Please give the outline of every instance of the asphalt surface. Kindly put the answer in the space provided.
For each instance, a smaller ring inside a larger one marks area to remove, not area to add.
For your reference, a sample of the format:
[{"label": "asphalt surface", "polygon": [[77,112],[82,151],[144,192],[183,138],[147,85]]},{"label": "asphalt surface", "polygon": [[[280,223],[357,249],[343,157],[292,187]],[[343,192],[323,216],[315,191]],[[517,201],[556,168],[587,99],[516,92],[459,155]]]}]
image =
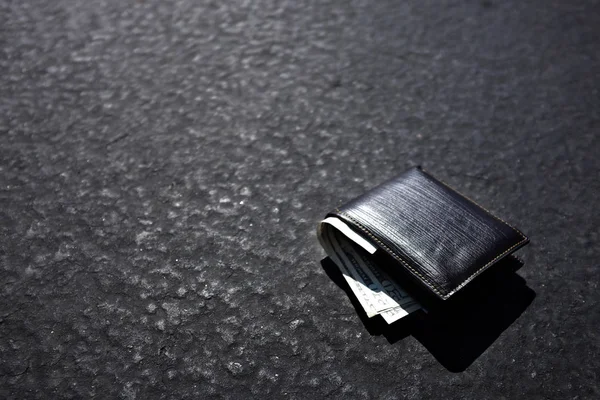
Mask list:
[{"label": "asphalt surface", "polygon": [[[249,398],[438,399],[600,399],[600,341],[599,248],[600,8],[599,2],[547,1],[275,1],[109,0],[90,2],[70,0],[0,2],[0,398],[168,398],[245,399]],[[460,318],[384,327],[358,313],[315,238],[316,223],[329,210],[413,165],[420,165],[527,233],[532,243],[519,253],[523,265]]]}]

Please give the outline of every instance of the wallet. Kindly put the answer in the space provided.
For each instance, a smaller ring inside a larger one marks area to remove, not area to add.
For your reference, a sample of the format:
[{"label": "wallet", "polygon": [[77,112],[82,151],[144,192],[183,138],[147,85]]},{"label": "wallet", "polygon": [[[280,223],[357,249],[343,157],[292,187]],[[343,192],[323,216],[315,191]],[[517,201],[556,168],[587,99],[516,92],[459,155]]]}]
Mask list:
[{"label": "wallet", "polygon": [[363,240],[375,248],[370,252],[385,258],[386,272],[397,279],[405,288],[416,287],[438,300],[447,300],[500,260],[528,243],[528,238],[517,229],[419,167],[414,167],[327,214],[326,218],[333,217],[342,221],[349,231],[343,234],[355,236],[354,242],[358,243]]}]

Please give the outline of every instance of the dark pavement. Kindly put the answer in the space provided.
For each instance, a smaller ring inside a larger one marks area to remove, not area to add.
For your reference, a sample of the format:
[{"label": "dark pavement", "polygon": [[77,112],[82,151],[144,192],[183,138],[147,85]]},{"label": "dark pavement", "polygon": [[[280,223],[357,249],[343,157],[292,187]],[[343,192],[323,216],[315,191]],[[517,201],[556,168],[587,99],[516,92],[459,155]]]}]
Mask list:
[{"label": "dark pavement", "polygon": [[[431,399],[600,399],[599,199],[600,195],[600,4],[596,1],[315,1],[11,0],[0,2],[0,398],[246,399],[250,398]],[[485,323],[494,325],[488,340],[469,347],[461,319],[385,332],[366,323],[330,272],[315,236],[316,224],[327,211],[417,163],[527,233],[532,243],[518,253],[524,263],[502,293],[507,301],[474,306]],[[511,319],[499,316],[509,307],[518,311]],[[453,369],[453,360],[468,353],[469,357]]]}]

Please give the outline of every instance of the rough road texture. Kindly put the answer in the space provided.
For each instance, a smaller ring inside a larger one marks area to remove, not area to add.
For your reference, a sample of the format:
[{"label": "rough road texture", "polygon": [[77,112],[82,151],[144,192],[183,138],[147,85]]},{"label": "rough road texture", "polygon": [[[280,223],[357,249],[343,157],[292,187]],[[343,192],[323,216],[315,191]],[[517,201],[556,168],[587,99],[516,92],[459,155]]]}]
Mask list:
[{"label": "rough road texture", "polygon": [[[365,1],[301,0],[219,1],[109,0],[90,2],[70,0],[0,2],[0,398],[181,398],[508,399],[591,399],[600,397],[599,198],[600,60],[598,2],[546,1]],[[315,224],[329,209],[417,163],[521,228],[533,241],[521,254],[525,264],[519,273],[536,294],[534,302],[462,373],[449,372],[412,334],[391,344],[381,335],[370,335],[344,292],[328,277],[319,261],[325,256],[315,237]]]}]

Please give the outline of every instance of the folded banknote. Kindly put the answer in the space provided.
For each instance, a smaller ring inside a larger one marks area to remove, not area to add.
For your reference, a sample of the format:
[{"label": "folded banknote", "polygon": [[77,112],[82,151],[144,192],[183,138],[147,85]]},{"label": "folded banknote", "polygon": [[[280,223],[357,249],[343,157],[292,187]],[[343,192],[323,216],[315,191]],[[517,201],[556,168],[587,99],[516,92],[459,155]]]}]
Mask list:
[{"label": "folded banknote", "polygon": [[318,239],[328,255],[340,270],[353,293],[369,318],[380,314],[386,322],[390,324],[422,308],[410,295],[375,262],[373,256],[378,249],[368,239],[358,234],[339,218],[329,217],[319,223],[318,230]]}]

